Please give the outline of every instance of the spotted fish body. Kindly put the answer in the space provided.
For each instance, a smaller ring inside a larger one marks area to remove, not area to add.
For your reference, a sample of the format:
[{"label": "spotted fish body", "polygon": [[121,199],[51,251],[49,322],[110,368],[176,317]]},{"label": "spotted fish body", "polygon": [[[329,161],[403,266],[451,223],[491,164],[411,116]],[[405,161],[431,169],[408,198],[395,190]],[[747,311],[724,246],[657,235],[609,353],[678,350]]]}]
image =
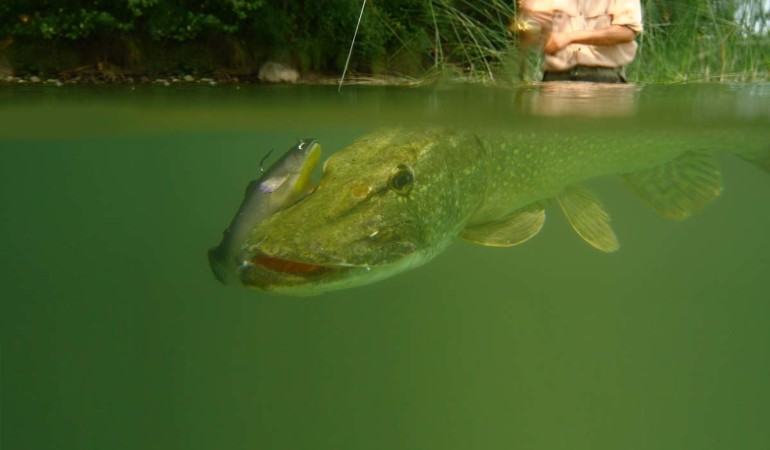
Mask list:
[{"label": "spotted fish body", "polygon": [[236,279],[244,263],[243,247],[250,232],[264,220],[290,205],[307,192],[312,173],[320,159],[321,148],[314,138],[300,140],[262,174],[260,178],[251,182],[248,186],[243,200],[229,227],[224,231],[221,243],[216,247],[209,250],[208,255],[210,266],[217,279],[225,284]]},{"label": "spotted fish body", "polygon": [[[623,175],[631,189],[659,213],[680,220],[715,198],[722,189],[720,172],[712,153],[690,149],[714,148],[715,138],[651,136],[649,141],[610,131],[603,134],[526,135],[438,129],[387,129],[370,133],[326,160],[324,174],[317,189],[305,199],[266,219],[250,232],[244,252],[246,264],[240,273],[241,283],[262,290],[285,294],[308,295],[375,282],[429,261],[460,237],[486,246],[510,246],[524,242],[539,232],[545,219],[545,206],[557,202],[577,233],[594,248],[611,253],[620,247],[602,205],[591,193],[576,184],[601,175]],[[767,160],[765,148],[747,149]],[[755,145],[756,139],[747,139],[745,146]]]}]

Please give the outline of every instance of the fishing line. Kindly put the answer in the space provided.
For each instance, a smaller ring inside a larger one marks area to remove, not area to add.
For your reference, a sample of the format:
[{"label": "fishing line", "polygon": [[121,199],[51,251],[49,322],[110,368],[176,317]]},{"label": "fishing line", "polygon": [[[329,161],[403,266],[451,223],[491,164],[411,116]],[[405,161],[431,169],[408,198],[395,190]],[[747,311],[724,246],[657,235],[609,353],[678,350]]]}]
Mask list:
[{"label": "fishing line", "polygon": [[355,41],[359,28],[362,18],[366,2],[366,0],[363,0],[362,6],[354,34],[346,61],[339,83],[338,88],[338,93],[340,92],[349,63],[352,53]]},{"label": "fishing line", "polygon": [[262,159],[260,162],[259,167],[261,173],[264,173],[265,171],[263,167],[263,164],[271,154],[272,153],[274,149],[271,149]]}]

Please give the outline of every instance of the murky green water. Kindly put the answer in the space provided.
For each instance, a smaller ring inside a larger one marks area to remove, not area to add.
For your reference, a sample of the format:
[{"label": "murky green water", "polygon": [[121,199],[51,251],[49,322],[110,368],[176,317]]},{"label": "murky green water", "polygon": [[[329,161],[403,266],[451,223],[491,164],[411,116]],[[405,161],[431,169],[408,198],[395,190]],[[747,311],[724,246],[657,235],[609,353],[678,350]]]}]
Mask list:
[{"label": "murky green water", "polygon": [[[357,136],[377,126],[400,123],[492,126],[530,133],[617,128],[640,138],[663,129],[703,143],[703,136],[715,136],[713,146],[770,145],[770,86],[766,85],[654,86],[620,93],[609,90],[588,96],[525,90],[345,88],[339,96],[333,88],[43,88],[0,88],[0,180],[2,397],[2,443],[6,449],[480,449],[764,449],[770,447],[767,419],[770,415],[770,308],[767,278],[770,265],[770,174],[728,154],[720,154],[726,190],[715,203],[684,222],[665,221],[640,203],[616,178],[589,182],[609,210],[622,247],[615,255],[602,254],[583,243],[555,210],[536,239],[514,248],[487,248],[459,242],[429,265],[369,286],[307,298],[278,297],[218,284],[207,267],[206,250],[217,243],[266,151],[287,149],[298,137],[316,136],[328,153],[348,145]],[[568,114],[591,115],[593,119],[576,119]]]}]

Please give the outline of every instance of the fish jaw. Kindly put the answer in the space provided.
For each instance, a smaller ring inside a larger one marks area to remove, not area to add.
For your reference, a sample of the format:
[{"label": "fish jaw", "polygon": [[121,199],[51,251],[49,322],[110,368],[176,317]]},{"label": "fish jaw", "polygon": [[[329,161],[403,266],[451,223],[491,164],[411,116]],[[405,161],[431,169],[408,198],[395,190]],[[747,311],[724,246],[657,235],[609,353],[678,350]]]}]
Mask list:
[{"label": "fish jaw", "polygon": [[407,256],[394,263],[379,266],[334,264],[325,265],[296,262],[259,255],[247,260],[241,268],[240,277],[244,285],[264,291],[277,294],[303,296],[317,295],[326,292],[350,288],[368,284],[387,278],[427,262],[431,258],[423,258],[416,253]]}]

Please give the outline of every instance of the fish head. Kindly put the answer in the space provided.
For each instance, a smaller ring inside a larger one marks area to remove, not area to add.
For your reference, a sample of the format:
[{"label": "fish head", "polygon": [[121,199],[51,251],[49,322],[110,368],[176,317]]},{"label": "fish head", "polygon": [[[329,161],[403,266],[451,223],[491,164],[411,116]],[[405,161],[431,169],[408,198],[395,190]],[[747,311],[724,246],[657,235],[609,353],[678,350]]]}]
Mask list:
[{"label": "fish head", "polygon": [[452,161],[460,155],[466,142],[458,136],[448,136],[440,131],[412,133],[397,129],[373,133],[327,159],[320,182],[315,191],[290,207],[278,212],[254,228],[249,236],[246,247],[248,255],[240,271],[241,283],[262,290],[288,294],[308,295],[365,284],[387,277],[428,261],[447,246],[462,229],[462,217],[470,214],[473,206],[462,199],[463,187]]}]

